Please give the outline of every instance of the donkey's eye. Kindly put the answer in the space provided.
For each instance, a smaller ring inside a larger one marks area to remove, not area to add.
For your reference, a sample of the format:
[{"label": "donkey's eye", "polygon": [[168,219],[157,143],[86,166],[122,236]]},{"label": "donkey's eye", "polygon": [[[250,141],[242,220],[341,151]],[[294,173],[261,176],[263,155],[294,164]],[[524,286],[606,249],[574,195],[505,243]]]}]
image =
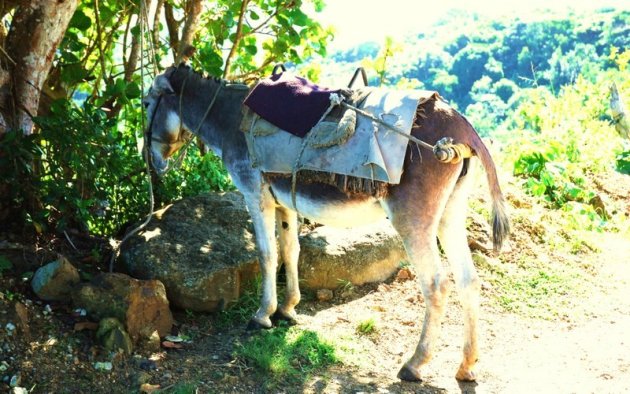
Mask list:
[{"label": "donkey's eye", "polygon": [[148,108],[150,104],[148,101],[144,101],[143,104],[145,108]]}]

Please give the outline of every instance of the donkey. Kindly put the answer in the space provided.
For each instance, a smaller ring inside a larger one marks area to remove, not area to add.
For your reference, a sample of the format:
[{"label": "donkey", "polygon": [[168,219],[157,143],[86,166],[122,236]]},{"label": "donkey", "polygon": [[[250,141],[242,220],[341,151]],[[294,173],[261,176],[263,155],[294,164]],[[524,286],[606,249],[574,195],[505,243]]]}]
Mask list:
[{"label": "donkey", "polygon": [[[230,83],[224,80],[204,78],[187,66],[171,67],[156,78],[143,103],[147,110],[148,123],[145,139],[154,167],[159,174],[167,170],[170,156],[184,145],[194,133],[222,159],[235,185],[243,195],[254,225],[262,278],[262,295],[259,308],[249,322],[249,328],[271,328],[276,318],[296,323],[295,307],[301,299],[298,281],[298,213],[318,223],[349,227],[387,218],[401,237],[410,261],[414,264],[426,305],[426,310],[420,339],[414,353],[398,372],[398,378],[408,381],[421,381],[420,368],[432,358],[450,287],[449,275],[441,265],[437,239],[450,263],[463,310],[465,332],[462,361],[455,378],[464,381],[475,380],[474,366],[478,358],[477,330],[480,284],[468,245],[465,225],[468,191],[471,185],[473,165],[466,174],[463,163],[445,164],[438,161],[430,151],[417,152],[408,146],[402,177],[398,185],[389,185],[385,197],[343,192],[333,186],[299,181],[294,187],[289,177],[267,177],[251,164],[244,133],[239,131],[242,103],[249,91],[246,85]],[[430,144],[448,136],[470,147],[485,169],[492,201],[493,243],[498,250],[510,231],[494,163],[478,134],[462,115],[440,100],[432,100],[421,105],[425,116],[418,116],[412,129],[412,135]],[[284,263],[286,272],[286,295],[282,303],[277,305],[276,278],[279,256]]]}]

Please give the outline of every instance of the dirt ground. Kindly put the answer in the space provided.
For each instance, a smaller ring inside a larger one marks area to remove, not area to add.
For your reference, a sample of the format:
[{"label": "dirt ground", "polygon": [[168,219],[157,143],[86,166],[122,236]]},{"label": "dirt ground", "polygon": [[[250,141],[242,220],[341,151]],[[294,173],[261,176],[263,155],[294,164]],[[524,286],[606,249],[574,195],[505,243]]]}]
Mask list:
[{"label": "dirt ground", "polygon": [[[322,339],[344,338],[339,345],[342,362],[303,377],[299,382],[267,384],[263,375],[234,355],[236,344],[247,340],[253,334],[245,330],[245,320],[233,317],[228,322],[223,314],[209,315],[175,312],[177,323],[174,334],[184,333],[192,339],[180,349],[163,349],[158,352],[138,352],[130,357],[112,356],[96,344],[94,330],[77,330],[76,323],[87,320],[67,305],[38,301],[27,282],[9,272],[0,277],[0,392],[10,392],[11,381],[33,393],[133,393],[141,390],[170,393],[254,393],[273,392],[302,393],[630,393],[630,241],[619,233],[601,233],[592,241],[598,248],[573,256],[592,268],[592,278],[584,292],[568,292],[558,298],[573,312],[554,319],[543,319],[507,312],[495,301],[493,286],[487,282],[483,272],[480,342],[481,352],[475,383],[458,383],[454,376],[460,361],[463,328],[456,296],[452,293],[442,328],[442,332],[435,358],[423,369],[423,383],[400,382],[396,377],[397,371],[416,346],[421,329],[424,306],[415,280],[393,279],[387,283],[337,291],[332,301],[320,302],[308,294],[298,308],[300,327],[317,332]],[[375,321],[376,331],[367,335],[357,335],[357,325],[367,319]],[[508,261],[523,252],[528,244],[519,244],[518,237],[528,236],[517,232]],[[616,183],[618,199],[629,195],[630,186]],[[564,261],[548,249],[551,264],[562,265]],[[99,370],[100,363],[111,363],[111,370]],[[495,258],[491,264],[505,264]]]}]

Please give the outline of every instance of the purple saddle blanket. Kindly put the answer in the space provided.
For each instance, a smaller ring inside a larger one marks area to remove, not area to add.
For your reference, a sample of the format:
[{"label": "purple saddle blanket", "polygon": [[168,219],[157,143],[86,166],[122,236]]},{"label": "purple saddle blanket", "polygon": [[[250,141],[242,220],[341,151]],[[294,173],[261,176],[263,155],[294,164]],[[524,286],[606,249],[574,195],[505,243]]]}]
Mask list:
[{"label": "purple saddle blanket", "polygon": [[303,78],[284,72],[261,80],[251,91],[244,101],[244,104],[261,117],[274,125],[299,137],[304,137],[319,121],[330,105],[330,95],[340,91],[321,87]]}]

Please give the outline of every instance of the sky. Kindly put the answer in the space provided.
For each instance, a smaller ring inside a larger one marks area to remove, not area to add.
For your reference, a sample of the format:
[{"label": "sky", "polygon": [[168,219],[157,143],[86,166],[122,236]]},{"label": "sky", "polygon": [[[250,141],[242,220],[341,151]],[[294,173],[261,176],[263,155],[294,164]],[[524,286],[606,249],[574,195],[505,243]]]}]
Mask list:
[{"label": "sky", "polygon": [[518,16],[545,9],[582,11],[610,7],[630,10],[630,0],[522,0],[518,1],[508,0],[434,0],[430,1],[416,0],[326,0],[326,7],[322,13],[315,16],[324,26],[333,25],[336,30],[335,38],[328,49],[339,50],[347,49],[364,41],[382,41],[385,36],[391,36],[396,39],[400,39],[407,33],[416,33],[423,30],[422,26],[430,26],[446,14],[449,9],[459,9],[493,17]]}]

